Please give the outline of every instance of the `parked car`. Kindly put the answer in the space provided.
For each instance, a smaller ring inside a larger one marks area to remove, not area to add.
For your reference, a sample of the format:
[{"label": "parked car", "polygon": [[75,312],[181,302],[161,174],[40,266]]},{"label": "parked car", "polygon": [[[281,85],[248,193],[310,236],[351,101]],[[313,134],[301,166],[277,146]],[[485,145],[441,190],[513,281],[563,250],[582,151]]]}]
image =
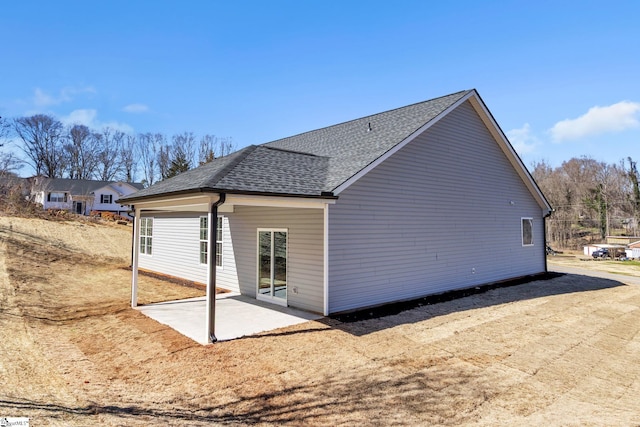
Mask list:
[{"label": "parked car", "polygon": [[610,257],[610,254],[608,249],[604,248],[602,248],[595,250],[592,254],[593,258],[606,258]]}]

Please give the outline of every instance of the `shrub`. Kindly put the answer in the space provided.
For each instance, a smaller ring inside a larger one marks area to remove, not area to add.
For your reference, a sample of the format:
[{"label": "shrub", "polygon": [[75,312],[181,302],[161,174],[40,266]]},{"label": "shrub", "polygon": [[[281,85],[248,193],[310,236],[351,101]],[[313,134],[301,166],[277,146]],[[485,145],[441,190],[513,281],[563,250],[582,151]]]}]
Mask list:
[{"label": "shrub", "polygon": [[100,218],[106,221],[122,221],[131,222],[130,218],[116,214],[112,212],[104,211],[91,211],[90,216],[94,218]]}]

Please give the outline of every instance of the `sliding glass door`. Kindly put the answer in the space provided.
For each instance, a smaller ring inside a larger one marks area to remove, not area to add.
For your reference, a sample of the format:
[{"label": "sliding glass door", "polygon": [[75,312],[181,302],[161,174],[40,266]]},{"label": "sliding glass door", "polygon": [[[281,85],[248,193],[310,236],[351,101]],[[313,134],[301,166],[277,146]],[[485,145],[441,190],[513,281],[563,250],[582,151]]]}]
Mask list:
[{"label": "sliding glass door", "polygon": [[263,300],[269,301],[283,305],[287,304],[287,229],[258,229],[258,273],[257,298]]}]

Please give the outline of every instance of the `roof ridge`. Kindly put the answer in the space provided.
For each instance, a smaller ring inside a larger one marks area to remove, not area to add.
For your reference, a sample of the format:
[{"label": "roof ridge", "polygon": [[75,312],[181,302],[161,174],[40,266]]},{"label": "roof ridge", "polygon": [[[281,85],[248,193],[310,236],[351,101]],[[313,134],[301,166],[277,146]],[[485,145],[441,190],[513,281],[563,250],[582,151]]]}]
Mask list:
[{"label": "roof ridge", "polygon": [[265,146],[269,144],[297,137],[304,135],[347,124],[376,116],[378,116],[411,107],[417,105],[435,101],[444,98],[465,93],[465,94],[475,90],[476,89],[468,89],[426,100],[387,110],[380,112],[367,115],[353,119],[330,125],[329,125],[312,130],[289,136],[260,144],[261,145]]},{"label": "roof ridge", "polygon": [[211,189],[240,163],[253,152],[257,149],[258,145],[250,145],[246,147],[236,152],[235,151],[236,156],[232,161],[214,175],[215,179],[206,183]]},{"label": "roof ridge", "polygon": [[258,147],[271,150],[283,152],[288,153],[304,155],[315,157],[327,157],[325,156],[320,156],[312,153],[300,151],[298,150],[293,150],[285,149],[277,147],[266,146],[266,144],[262,144],[257,146]]}]

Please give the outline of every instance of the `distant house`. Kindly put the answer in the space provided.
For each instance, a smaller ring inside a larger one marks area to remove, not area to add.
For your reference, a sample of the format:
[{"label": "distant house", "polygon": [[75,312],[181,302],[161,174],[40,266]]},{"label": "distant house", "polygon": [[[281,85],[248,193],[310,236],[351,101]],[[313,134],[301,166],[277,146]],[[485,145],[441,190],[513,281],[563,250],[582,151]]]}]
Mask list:
[{"label": "distant house", "polygon": [[117,181],[104,181],[84,180],[38,177],[32,177],[31,182],[31,197],[33,201],[42,205],[44,209],[54,209],[67,210],[80,215],[88,215],[92,211],[110,212],[120,215],[127,215],[128,206],[115,203],[118,199],[131,194],[143,188],[142,184]]},{"label": "distant house", "polygon": [[639,241],[640,237],[636,236],[606,236],[605,241],[606,244],[620,245],[629,246],[635,242]]},{"label": "distant house", "polygon": [[[221,286],[264,301],[296,307],[326,315],[544,272],[546,268],[544,219],[552,209],[475,89],[469,90],[244,149],[120,199],[120,203],[132,205],[136,219],[131,305],[137,305],[137,270],[141,268],[208,284],[208,307],[212,305],[212,285]],[[460,250],[460,241],[476,249],[470,254]]]}]

